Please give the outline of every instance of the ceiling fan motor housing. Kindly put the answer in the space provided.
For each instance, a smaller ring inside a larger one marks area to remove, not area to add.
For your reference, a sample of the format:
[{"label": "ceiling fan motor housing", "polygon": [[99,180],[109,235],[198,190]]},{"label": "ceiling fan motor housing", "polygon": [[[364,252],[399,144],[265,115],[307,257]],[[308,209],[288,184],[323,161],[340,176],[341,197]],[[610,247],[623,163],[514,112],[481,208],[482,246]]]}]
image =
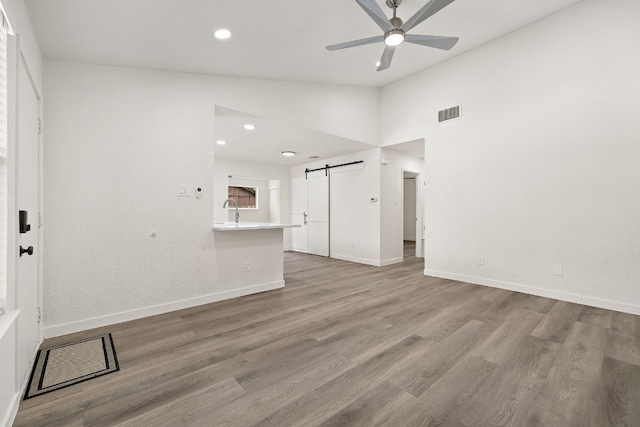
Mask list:
[{"label": "ceiling fan motor housing", "polygon": [[399,29],[403,24],[403,20],[397,17],[394,17],[390,19],[390,23],[391,23],[394,29]]},{"label": "ceiling fan motor housing", "polygon": [[399,6],[402,2],[402,0],[386,0],[386,4],[388,7],[393,9],[395,7]]}]

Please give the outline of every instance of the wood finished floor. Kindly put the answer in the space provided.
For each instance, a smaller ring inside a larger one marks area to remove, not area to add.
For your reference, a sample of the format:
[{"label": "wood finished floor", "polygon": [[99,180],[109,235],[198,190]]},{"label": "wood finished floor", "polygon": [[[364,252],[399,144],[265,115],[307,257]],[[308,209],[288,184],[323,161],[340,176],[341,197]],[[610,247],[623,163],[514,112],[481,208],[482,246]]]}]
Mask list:
[{"label": "wood finished floor", "polygon": [[70,341],[108,331],[113,333],[121,371],[21,402],[15,426],[69,425],[176,426],[410,426],[640,426],[640,317],[517,293],[423,276],[421,259],[410,258],[404,263],[382,268],[294,253],[285,253],[285,288],[49,340],[46,344]]}]

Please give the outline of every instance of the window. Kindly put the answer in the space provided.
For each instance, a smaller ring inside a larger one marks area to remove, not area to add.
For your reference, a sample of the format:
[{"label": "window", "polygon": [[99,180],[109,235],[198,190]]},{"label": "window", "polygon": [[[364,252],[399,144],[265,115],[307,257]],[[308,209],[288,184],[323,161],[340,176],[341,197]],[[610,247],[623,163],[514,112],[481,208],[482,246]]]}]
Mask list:
[{"label": "window", "polygon": [[7,206],[8,197],[7,176],[8,158],[7,160],[8,140],[7,132],[8,126],[7,112],[8,108],[7,88],[8,84],[7,68],[7,47],[8,25],[3,13],[0,11],[0,19],[1,23],[0,27],[0,314],[6,312],[7,308]]},{"label": "window", "polygon": [[[232,199],[236,201],[239,209],[258,209],[258,187],[248,186],[240,186],[228,185],[228,199]],[[231,209],[236,208],[230,204],[227,206]]]}]

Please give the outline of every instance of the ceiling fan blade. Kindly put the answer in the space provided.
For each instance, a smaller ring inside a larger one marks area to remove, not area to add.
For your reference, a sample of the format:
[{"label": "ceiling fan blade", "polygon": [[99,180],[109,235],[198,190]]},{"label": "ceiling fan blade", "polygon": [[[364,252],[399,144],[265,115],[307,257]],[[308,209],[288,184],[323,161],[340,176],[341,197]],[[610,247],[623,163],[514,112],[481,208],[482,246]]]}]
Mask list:
[{"label": "ceiling fan blade", "polygon": [[410,30],[425,20],[439,11],[453,2],[455,0],[432,0],[424,6],[402,25],[400,29],[405,32]]},{"label": "ceiling fan blade", "polygon": [[389,68],[395,50],[395,46],[385,46],[385,49],[383,53],[382,57],[380,61],[380,65],[377,67],[377,71],[381,71],[386,69]]},{"label": "ceiling fan blade", "polygon": [[375,0],[355,0],[376,23],[385,33],[393,29],[389,19],[384,13],[380,7]]},{"label": "ceiling fan blade", "polygon": [[341,43],[333,45],[327,46],[326,49],[332,51],[346,48],[359,46],[371,44],[380,42],[384,42],[384,36],[376,36],[363,39],[355,40]]},{"label": "ceiling fan blade", "polygon": [[434,36],[424,35],[411,35],[407,34],[405,37],[405,41],[411,43],[417,44],[434,48],[445,50],[450,50],[458,42],[459,38],[457,37]]}]

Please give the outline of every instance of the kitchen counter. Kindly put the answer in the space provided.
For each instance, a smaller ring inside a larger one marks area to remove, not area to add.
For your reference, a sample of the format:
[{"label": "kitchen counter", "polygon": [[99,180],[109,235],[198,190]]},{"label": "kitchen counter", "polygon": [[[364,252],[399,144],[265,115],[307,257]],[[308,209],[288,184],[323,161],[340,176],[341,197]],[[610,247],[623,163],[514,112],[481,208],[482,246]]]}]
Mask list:
[{"label": "kitchen counter", "polygon": [[301,227],[300,225],[288,224],[267,223],[253,222],[241,222],[237,223],[233,222],[226,222],[222,223],[214,223],[213,228],[214,231],[239,231],[254,230],[275,229],[279,229]]}]

